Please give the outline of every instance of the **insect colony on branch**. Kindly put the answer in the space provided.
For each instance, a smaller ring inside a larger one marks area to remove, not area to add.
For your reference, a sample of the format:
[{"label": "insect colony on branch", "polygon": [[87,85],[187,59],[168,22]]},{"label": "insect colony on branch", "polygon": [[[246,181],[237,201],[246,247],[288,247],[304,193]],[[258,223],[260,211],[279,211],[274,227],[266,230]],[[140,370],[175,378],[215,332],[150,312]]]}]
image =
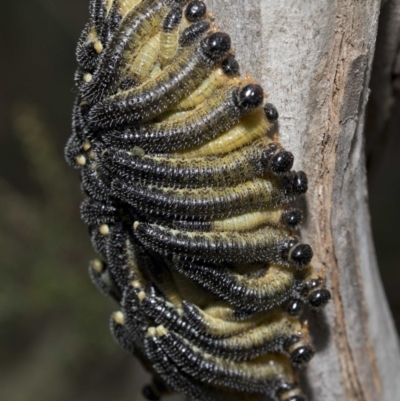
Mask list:
[{"label": "insect colony on branch", "polygon": [[144,396],[153,401],[172,391],[183,393],[189,400],[257,400],[266,395],[278,401],[301,401],[305,399],[299,387],[297,370],[312,358],[314,351],[310,343],[307,325],[300,317],[304,304],[316,310],[326,304],[331,295],[324,287],[324,277],[309,265],[313,254],[310,245],[301,243],[296,231],[302,220],[302,212],[289,204],[308,190],[305,172],[292,170],[293,155],[281,147],[275,135],[278,113],[272,104],[265,102],[263,89],[250,76],[241,76],[228,34],[219,31],[202,0],[91,0],[90,19],[80,38],[77,49],[78,70],[75,77],[78,93],[73,113],[73,131],[65,151],[68,164],[80,169],[83,192],[86,197],[81,206],[81,216],[88,226],[94,248],[101,258],[90,262],[90,276],[99,290],[115,299],[121,308],[111,317],[111,330],[118,343],[141,360],[154,377],[153,383],[144,388]]}]

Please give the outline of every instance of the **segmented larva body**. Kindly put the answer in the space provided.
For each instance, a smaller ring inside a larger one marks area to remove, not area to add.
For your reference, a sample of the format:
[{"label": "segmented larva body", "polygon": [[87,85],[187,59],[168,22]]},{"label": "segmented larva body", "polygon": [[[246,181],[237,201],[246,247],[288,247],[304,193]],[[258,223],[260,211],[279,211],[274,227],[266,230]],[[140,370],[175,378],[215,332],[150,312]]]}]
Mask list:
[{"label": "segmented larva body", "polygon": [[242,77],[227,34],[218,31],[203,2],[195,0],[91,0],[90,19],[79,40],[77,51],[78,69],[75,77],[78,93],[73,114],[73,132],[66,148],[66,158],[69,164],[81,170],[82,188],[86,197],[81,206],[82,218],[89,228],[94,248],[101,258],[90,262],[91,279],[101,291],[115,299],[121,308],[111,317],[111,330],[118,343],[141,360],[154,377],[153,383],[145,387],[144,394],[151,401],[176,390],[194,401],[261,399],[266,395],[277,401],[303,401],[304,397],[299,387],[297,370],[311,359],[314,352],[309,340],[307,325],[300,317],[303,304],[317,310],[328,302],[331,294],[324,287],[324,276],[310,267],[312,248],[300,242],[297,232],[303,214],[289,203],[307,191],[307,178],[304,172],[292,171],[293,155],[281,147],[274,134],[278,113],[272,104],[265,102],[263,89],[248,76]]}]

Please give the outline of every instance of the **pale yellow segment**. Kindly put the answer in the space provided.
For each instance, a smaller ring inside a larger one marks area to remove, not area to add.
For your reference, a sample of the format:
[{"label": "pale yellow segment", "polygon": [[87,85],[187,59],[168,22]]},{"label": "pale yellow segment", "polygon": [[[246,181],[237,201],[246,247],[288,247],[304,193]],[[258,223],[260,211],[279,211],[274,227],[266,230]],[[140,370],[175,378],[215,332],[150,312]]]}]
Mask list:
[{"label": "pale yellow segment", "polygon": [[87,40],[90,42],[94,42],[98,40],[98,35],[96,30],[94,26],[92,26],[88,34]]},{"label": "pale yellow segment", "polygon": [[143,0],[119,0],[118,5],[118,11],[122,18],[124,18]]},{"label": "pale yellow segment", "polygon": [[85,156],[84,155],[80,155],[76,157],[76,161],[78,165],[83,166],[85,165],[87,161]]},{"label": "pale yellow segment", "polygon": [[160,35],[160,60],[162,68],[169,64],[173,60],[177,53],[178,47],[179,33],[180,35],[179,29],[179,25],[171,32],[166,32],[162,31]]},{"label": "pale yellow segment", "polygon": [[91,261],[90,264],[93,269],[94,270],[98,273],[102,273],[104,269],[104,264],[101,260],[97,259],[95,259]]},{"label": "pale yellow segment", "polygon": [[261,322],[263,318],[263,314],[257,314],[246,320],[240,321],[230,321],[223,318],[224,317],[232,319],[232,311],[233,310],[229,311],[225,308],[211,307],[204,310],[198,309],[202,319],[204,325],[203,330],[209,334],[213,335],[222,336],[226,336],[245,331],[253,328]]},{"label": "pale yellow segment", "polygon": [[110,227],[106,224],[104,224],[99,227],[99,232],[103,235],[105,236],[110,234]]},{"label": "pale yellow segment", "polygon": [[110,12],[115,0],[105,0],[105,7],[107,15],[110,13],[108,12]]},{"label": "pale yellow segment", "polygon": [[[224,340],[225,344],[233,348],[244,349],[250,349],[268,343],[283,337],[281,336],[289,337],[295,335],[303,336],[303,331],[302,326],[298,318],[273,312],[258,326],[247,331],[235,335]],[[298,341],[293,345],[298,347]]]},{"label": "pale yellow segment", "polygon": [[[237,149],[248,144],[261,137],[266,135],[271,125],[265,116],[263,110],[257,110],[256,112],[242,118],[240,122],[227,132],[212,140],[206,144],[196,148],[192,148],[192,150],[178,152],[175,154],[184,157],[196,157],[208,155],[212,155],[226,153]],[[273,142],[272,138],[270,142]]]},{"label": "pale yellow segment", "polygon": [[213,223],[213,229],[216,231],[244,231],[254,229],[266,224],[275,225],[279,225],[283,210],[281,209],[264,209],[266,210],[256,212],[246,213],[241,215],[226,219],[216,220]]},{"label": "pale yellow segment", "polygon": [[116,323],[120,325],[124,325],[125,323],[125,319],[124,314],[120,311],[118,311],[113,314],[113,318]]},{"label": "pale yellow segment", "polygon": [[160,48],[160,34],[158,34],[153,36],[150,40],[141,47],[138,54],[132,63],[129,68],[129,74],[140,81],[141,81],[148,77],[153,69],[157,60],[159,54]]},{"label": "pale yellow segment", "polygon": [[235,82],[235,80],[228,78],[221,68],[217,68],[219,69],[214,70],[211,74],[206,80],[202,82],[200,86],[187,97],[181,101],[178,105],[174,106],[174,109],[179,110],[189,109],[195,107],[209,98],[216,89],[220,88],[230,80]]}]

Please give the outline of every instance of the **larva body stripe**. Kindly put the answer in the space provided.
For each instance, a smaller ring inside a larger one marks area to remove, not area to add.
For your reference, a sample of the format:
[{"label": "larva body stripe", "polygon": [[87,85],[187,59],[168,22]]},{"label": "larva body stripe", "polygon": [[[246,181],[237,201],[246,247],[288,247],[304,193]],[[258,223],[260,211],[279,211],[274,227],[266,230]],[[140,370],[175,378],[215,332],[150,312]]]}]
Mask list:
[{"label": "larva body stripe", "polygon": [[101,158],[101,163],[109,166],[113,173],[118,174],[119,169],[125,171],[126,175],[130,175],[134,179],[142,181],[144,183],[165,186],[173,186],[173,185],[190,187],[211,186],[219,186],[232,185],[249,180],[257,176],[257,156],[261,154],[263,150],[263,145],[258,146],[251,146],[241,152],[236,152],[220,159],[214,157],[191,159],[146,156],[142,157],[117,149],[109,149]]},{"label": "larva body stripe", "polygon": [[292,171],[294,157],[278,143],[278,112],[271,103],[266,103],[263,89],[247,74],[242,79],[229,36],[213,25],[214,18],[201,0],[90,0],[89,20],[79,40],[77,51],[78,68],[74,78],[78,93],[73,112],[73,133],[66,146],[65,157],[70,166],[81,169],[82,188],[85,198],[81,206],[82,219],[88,225],[93,246],[105,262],[93,260],[88,273],[99,291],[113,298],[121,309],[112,316],[110,327],[116,342],[139,359],[154,376],[153,384],[144,388],[143,395],[149,400],[157,400],[175,390],[193,401],[260,401],[266,398],[276,401],[305,401],[298,386],[296,369],[309,361],[314,352],[309,340],[308,325],[300,317],[303,308],[319,309],[329,301],[330,293],[325,288],[324,274],[316,272],[309,264],[313,254],[311,247],[301,242],[292,229],[301,225],[302,213],[288,204],[307,191],[308,183],[306,173]]},{"label": "larva body stripe", "polygon": [[192,111],[187,112],[183,117],[176,120],[168,121],[161,123],[149,124],[123,131],[120,136],[129,137],[131,142],[147,151],[152,152],[156,151],[164,153],[189,148],[207,141],[216,137],[222,132],[227,130],[238,122],[240,117],[243,113],[236,101],[242,88],[233,86],[219,92],[211,99],[203,103],[197,108]]},{"label": "larva body stripe", "polygon": [[221,219],[212,221],[188,221],[186,220],[174,222],[173,228],[182,229],[186,231],[203,231],[207,232],[212,231],[246,231],[259,228],[266,225],[275,226],[283,226],[292,228],[296,228],[301,222],[301,212],[297,209],[292,209],[288,210],[284,208],[271,208],[253,212],[247,213],[237,216],[225,219]]},{"label": "larva body stripe", "polygon": [[251,212],[261,208],[276,207],[293,199],[292,190],[292,182],[289,177],[280,188],[276,181],[268,180],[253,180],[236,186],[221,189],[217,188],[197,189],[179,189],[135,186],[135,188],[116,178],[112,183],[112,188],[130,204],[149,213],[157,213],[163,215],[178,216],[201,219],[218,219]]},{"label": "larva body stripe", "polygon": [[252,233],[236,233],[226,232],[214,233],[188,232],[173,230],[158,226],[143,224],[139,224],[136,228],[136,233],[141,242],[148,246],[151,246],[159,252],[165,254],[175,253],[196,259],[206,259],[215,262],[246,262],[250,263],[255,262],[272,262],[286,264],[289,262],[283,257],[283,252],[286,247],[286,243],[293,239],[284,232],[268,227]]},{"label": "larva body stripe", "polygon": [[[104,168],[104,172],[111,177],[125,178],[133,182],[160,186],[195,187],[223,187],[230,186],[256,178],[274,174],[272,170],[276,156],[283,154],[276,148],[268,145],[268,141],[261,140],[254,144],[235,152],[226,155],[222,157],[209,156],[200,158],[184,159],[176,157],[164,157],[139,154],[134,148],[132,152],[123,151],[117,148],[109,148],[99,157],[100,168]],[[281,167],[280,172],[288,171],[288,164]]]}]

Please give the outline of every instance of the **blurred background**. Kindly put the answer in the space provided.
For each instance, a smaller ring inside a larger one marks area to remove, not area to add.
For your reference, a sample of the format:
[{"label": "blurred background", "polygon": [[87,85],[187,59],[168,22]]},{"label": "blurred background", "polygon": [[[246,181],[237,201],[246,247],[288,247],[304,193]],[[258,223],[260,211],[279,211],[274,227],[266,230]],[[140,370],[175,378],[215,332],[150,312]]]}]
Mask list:
[{"label": "blurred background", "polygon": [[[70,133],[71,109],[74,97],[72,77],[75,69],[74,51],[79,34],[87,19],[88,0],[19,0],[2,2],[0,32],[2,59],[0,66],[0,323],[0,399],[18,401],[55,400],[138,401],[142,399],[139,393],[145,374],[132,358],[119,349],[110,336],[107,325],[110,314],[115,308],[112,302],[101,296],[91,284],[86,269],[89,260],[94,257],[87,230],[79,218],[79,205],[81,197],[77,172],[66,166],[63,157],[63,147]],[[371,182],[370,202],[375,242],[383,281],[397,326],[400,327],[400,260],[398,251],[400,246],[398,207],[400,203],[400,135],[388,135],[390,145],[381,160],[376,161]],[[400,108],[397,103],[391,127],[400,127]]]}]

